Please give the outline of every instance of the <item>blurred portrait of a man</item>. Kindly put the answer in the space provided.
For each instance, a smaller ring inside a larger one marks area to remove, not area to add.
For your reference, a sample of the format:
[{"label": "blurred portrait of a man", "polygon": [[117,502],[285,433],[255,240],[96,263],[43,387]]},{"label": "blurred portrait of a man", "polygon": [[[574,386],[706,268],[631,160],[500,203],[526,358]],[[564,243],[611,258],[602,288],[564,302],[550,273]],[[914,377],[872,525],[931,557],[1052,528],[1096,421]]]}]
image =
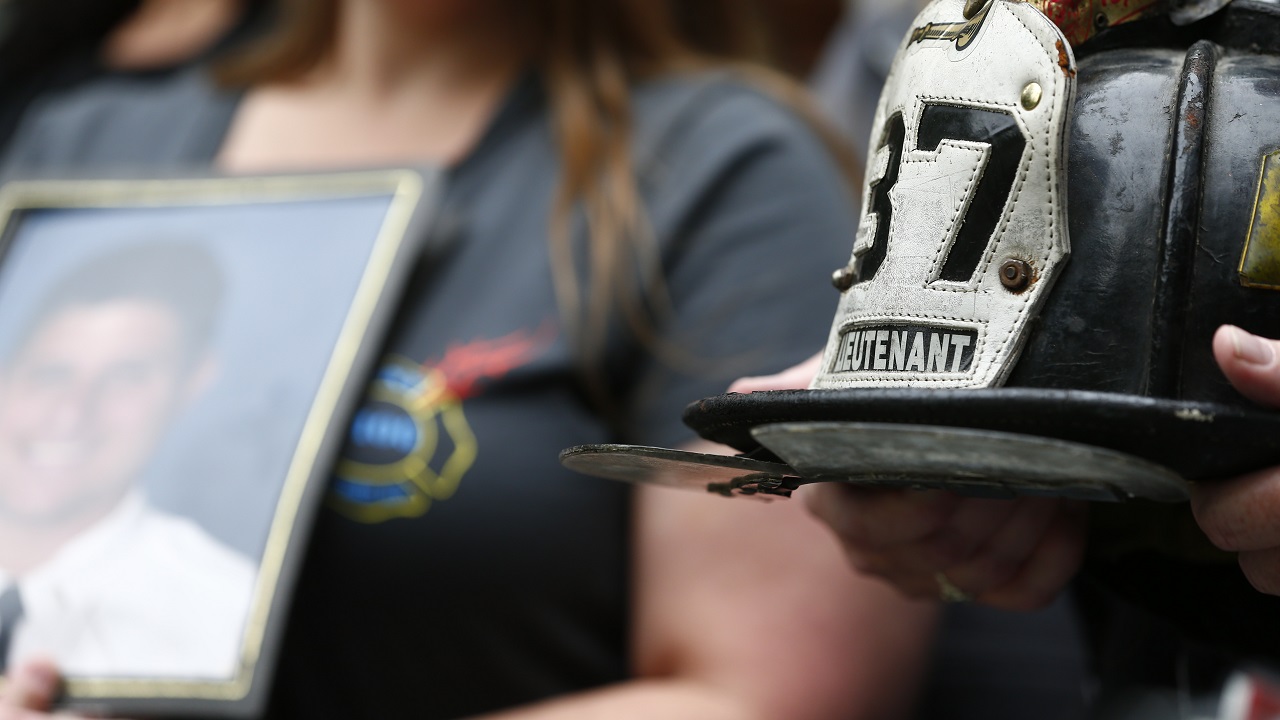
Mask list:
[{"label": "blurred portrait of a man", "polygon": [[255,576],[255,565],[186,518],[162,511],[148,502],[139,480],[172,423],[208,387],[218,368],[211,342],[225,281],[211,255],[194,243],[156,242],[123,247],[91,260],[55,280],[0,352],[0,667],[37,655],[52,658],[69,674],[92,677],[227,678],[234,672]]}]

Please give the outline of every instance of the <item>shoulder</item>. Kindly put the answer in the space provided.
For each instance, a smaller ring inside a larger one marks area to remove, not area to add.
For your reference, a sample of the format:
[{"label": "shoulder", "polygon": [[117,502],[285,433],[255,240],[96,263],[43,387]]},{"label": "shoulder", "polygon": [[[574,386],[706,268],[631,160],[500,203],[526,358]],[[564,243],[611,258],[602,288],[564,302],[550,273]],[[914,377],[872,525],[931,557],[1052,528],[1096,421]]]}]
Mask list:
[{"label": "shoulder", "polygon": [[643,165],[644,159],[670,162],[675,159],[691,157],[705,160],[732,158],[766,149],[782,149],[807,155],[809,160],[819,165],[831,165],[826,152],[812,127],[797,112],[740,72],[727,69],[683,73],[652,79],[637,86],[633,95],[637,150]]},{"label": "shoulder", "polygon": [[836,302],[829,283],[830,270],[846,258],[856,230],[852,198],[839,170],[813,128],[790,107],[742,79],[721,71],[669,78],[648,83],[634,92],[636,164],[648,222],[658,243],[665,294],[673,311],[660,327],[666,347],[677,347],[682,362],[672,364],[654,353],[628,387],[626,428],[629,442],[670,447],[688,441],[689,431],[678,420],[689,400],[722,392],[736,377],[776,372],[812,354],[823,343]]},{"label": "shoulder", "polygon": [[145,166],[184,160],[195,160],[208,135],[221,133],[230,117],[225,110],[231,103],[231,96],[218,90],[203,68],[190,68],[165,74],[147,75],[110,75],[38,98],[27,108],[6,150],[3,163],[7,173],[47,173],[73,169],[85,171]]},{"label": "shoulder", "polygon": [[653,223],[660,236],[690,237],[698,224],[729,215],[754,221],[734,232],[728,241],[736,247],[751,241],[781,247],[803,232],[808,246],[822,246],[827,256],[848,252],[846,244],[856,230],[853,194],[831,151],[818,136],[816,128],[791,107],[745,77],[729,69],[685,74],[648,81],[634,90],[635,165]]}]

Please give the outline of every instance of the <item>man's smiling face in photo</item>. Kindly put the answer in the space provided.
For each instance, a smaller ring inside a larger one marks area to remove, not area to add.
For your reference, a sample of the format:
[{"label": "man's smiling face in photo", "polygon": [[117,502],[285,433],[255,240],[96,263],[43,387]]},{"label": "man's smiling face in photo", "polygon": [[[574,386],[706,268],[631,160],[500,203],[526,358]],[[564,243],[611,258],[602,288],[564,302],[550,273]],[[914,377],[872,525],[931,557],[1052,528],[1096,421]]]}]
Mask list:
[{"label": "man's smiling face in photo", "polygon": [[49,315],[0,370],[0,517],[14,521],[55,523],[112,506],[137,478],[178,406],[191,394],[192,370],[179,317],[175,312],[156,300],[124,298],[66,306]]}]

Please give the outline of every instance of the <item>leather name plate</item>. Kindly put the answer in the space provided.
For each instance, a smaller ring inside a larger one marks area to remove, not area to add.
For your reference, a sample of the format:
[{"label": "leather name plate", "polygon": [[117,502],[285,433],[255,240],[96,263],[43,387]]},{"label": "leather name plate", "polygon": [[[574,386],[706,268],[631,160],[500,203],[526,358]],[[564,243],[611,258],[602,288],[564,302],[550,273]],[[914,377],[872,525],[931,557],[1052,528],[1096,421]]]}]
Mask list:
[{"label": "leather name plate", "polygon": [[1066,134],[1075,87],[1074,59],[1059,29],[1031,4],[994,0],[966,20],[961,0],[935,0],[921,14],[899,50],[877,110],[864,188],[864,211],[849,266],[836,275],[844,291],[814,388],[885,387],[989,387],[1003,384],[1020,352],[1030,320],[1037,314],[1069,252],[1066,219]]}]

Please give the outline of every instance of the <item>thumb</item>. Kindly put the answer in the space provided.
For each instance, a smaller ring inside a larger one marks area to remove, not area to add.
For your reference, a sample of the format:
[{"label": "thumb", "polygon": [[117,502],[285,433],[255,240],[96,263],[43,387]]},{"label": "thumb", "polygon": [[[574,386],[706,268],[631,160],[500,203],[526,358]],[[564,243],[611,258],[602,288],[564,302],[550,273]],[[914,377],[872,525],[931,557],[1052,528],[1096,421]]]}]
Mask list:
[{"label": "thumb", "polygon": [[42,711],[50,708],[60,689],[60,676],[55,664],[46,660],[31,660],[18,665],[8,676],[8,680],[0,697],[0,707],[6,707]]},{"label": "thumb", "polygon": [[1251,400],[1270,407],[1280,407],[1280,342],[1255,336],[1235,326],[1223,325],[1215,333],[1212,345],[1215,359],[1227,378],[1236,389]]}]

